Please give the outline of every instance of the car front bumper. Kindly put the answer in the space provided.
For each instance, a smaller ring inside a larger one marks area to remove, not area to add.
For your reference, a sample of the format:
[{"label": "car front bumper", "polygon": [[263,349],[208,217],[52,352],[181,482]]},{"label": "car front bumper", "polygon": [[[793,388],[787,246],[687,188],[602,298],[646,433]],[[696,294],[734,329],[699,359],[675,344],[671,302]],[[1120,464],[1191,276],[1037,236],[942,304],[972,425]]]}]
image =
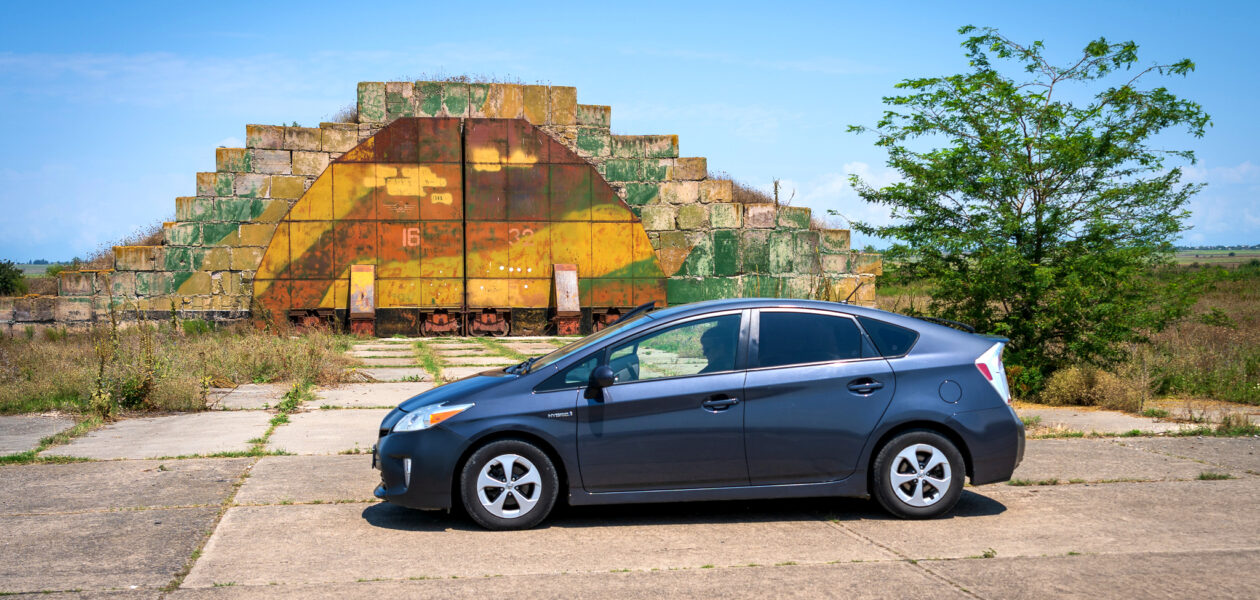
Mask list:
[{"label": "car front bumper", "polygon": [[381,482],[373,493],[377,498],[405,507],[424,510],[442,510],[451,508],[453,495],[456,490],[455,469],[467,440],[440,426],[426,430],[387,434],[380,437],[374,451],[373,466],[380,471]]}]

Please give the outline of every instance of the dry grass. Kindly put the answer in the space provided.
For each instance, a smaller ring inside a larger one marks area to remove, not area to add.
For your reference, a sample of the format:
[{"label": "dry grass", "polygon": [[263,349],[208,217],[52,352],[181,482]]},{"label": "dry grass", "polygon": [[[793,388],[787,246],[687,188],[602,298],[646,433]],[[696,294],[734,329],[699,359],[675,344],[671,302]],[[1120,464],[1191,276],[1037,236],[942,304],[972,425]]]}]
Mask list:
[{"label": "dry grass", "polygon": [[[116,410],[203,410],[206,388],[252,382],[283,381],[329,383],[342,380],[342,369],[351,361],[342,353],[349,345],[349,337],[316,331],[299,336],[277,335],[260,332],[244,324],[191,335],[168,324],[147,324],[116,330],[105,324],[87,333],[53,333],[29,339],[22,335],[0,339],[0,414],[55,410],[74,412],[101,412],[109,414]],[[93,406],[93,396],[108,399],[109,407]]]},{"label": "dry grass", "polygon": [[102,245],[88,255],[85,260],[80,262],[76,260],[79,264],[72,268],[91,269],[114,269],[114,246],[153,246],[162,245],[164,241],[163,223],[174,219],[172,218],[157,221],[146,226],[140,226],[116,242]]}]

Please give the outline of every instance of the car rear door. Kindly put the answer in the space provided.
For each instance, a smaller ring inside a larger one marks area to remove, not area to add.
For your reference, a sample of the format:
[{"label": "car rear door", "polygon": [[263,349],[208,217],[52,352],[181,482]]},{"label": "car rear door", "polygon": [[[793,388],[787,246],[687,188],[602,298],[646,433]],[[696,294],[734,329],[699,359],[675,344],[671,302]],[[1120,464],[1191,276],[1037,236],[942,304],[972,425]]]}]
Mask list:
[{"label": "car rear door", "polygon": [[[618,377],[616,384],[602,390],[602,397],[578,400],[578,448],[582,480],[588,492],[602,492],[738,486],[748,484],[744,445],[743,364],[750,311],[737,310],[717,315],[708,315],[646,333],[628,341],[613,343],[604,356]],[[730,346],[730,359],[711,365],[700,349],[700,337],[713,328],[722,328],[724,344]]]},{"label": "car rear door", "polygon": [[745,440],[750,480],[753,485],[819,482],[843,479],[854,472],[862,448],[892,399],[895,381],[889,363],[878,356],[851,316],[835,312],[777,308],[755,310],[749,348],[749,368],[745,385]]}]

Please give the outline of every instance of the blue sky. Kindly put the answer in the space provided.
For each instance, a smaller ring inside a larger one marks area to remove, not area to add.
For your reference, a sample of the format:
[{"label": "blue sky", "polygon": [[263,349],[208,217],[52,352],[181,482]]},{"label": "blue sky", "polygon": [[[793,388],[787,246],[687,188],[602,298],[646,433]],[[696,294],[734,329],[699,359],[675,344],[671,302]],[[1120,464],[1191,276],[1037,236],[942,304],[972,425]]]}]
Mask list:
[{"label": "blue sky", "polygon": [[966,66],[955,30],[965,24],[992,26],[1018,41],[1042,40],[1063,61],[1096,37],[1138,41],[1143,62],[1193,58],[1199,69],[1186,79],[1166,79],[1169,89],[1203,104],[1215,123],[1203,139],[1165,135],[1167,146],[1195,149],[1200,159],[1186,174],[1209,185],[1195,200],[1187,244],[1260,243],[1260,121],[1254,112],[1260,77],[1251,28],[1260,20],[1260,5],[1249,3],[1122,2],[980,3],[915,2],[881,3],[522,3],[376,4],[310,1],[299,3],[24,3],[7,6],[0,34],[0,257],[18,261],[80,257],[136,228],[173,216],[175,196],[194,195],[194,172],[214,170],[214,147],[242,144],[245,123],[316,125],[353,101],[357,81],[414,79],[426,74],[481,74],[578,87],[579,102],[611,105],[613,132],[628,134],[677,133],[685,156],[707,156],[711,171],[724,171],[751,185],[764,186],[779,177],[796,205],[838,210],[849,218],[881,221],[887,214],[856,199],[845,178],[855,172],[877,183],[895,180],[871,139],[844,132],[848,124],[873,124],[894,84],[903,78],[961,72]]}]

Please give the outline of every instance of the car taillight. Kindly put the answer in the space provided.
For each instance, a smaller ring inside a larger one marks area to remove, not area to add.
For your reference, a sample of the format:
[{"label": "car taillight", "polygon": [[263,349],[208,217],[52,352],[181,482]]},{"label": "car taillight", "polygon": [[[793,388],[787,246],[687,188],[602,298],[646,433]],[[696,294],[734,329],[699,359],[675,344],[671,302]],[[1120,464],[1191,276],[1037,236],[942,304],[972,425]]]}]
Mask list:
[{"label": "car taillight", "polygon": [[1002,399],[1009,405],[1011,401],[1011,397],[1009,387],[1001,360],[1001,354],[1005,344],[999,341],[976,359],[975,364],[977,369],[994,388]]}]

